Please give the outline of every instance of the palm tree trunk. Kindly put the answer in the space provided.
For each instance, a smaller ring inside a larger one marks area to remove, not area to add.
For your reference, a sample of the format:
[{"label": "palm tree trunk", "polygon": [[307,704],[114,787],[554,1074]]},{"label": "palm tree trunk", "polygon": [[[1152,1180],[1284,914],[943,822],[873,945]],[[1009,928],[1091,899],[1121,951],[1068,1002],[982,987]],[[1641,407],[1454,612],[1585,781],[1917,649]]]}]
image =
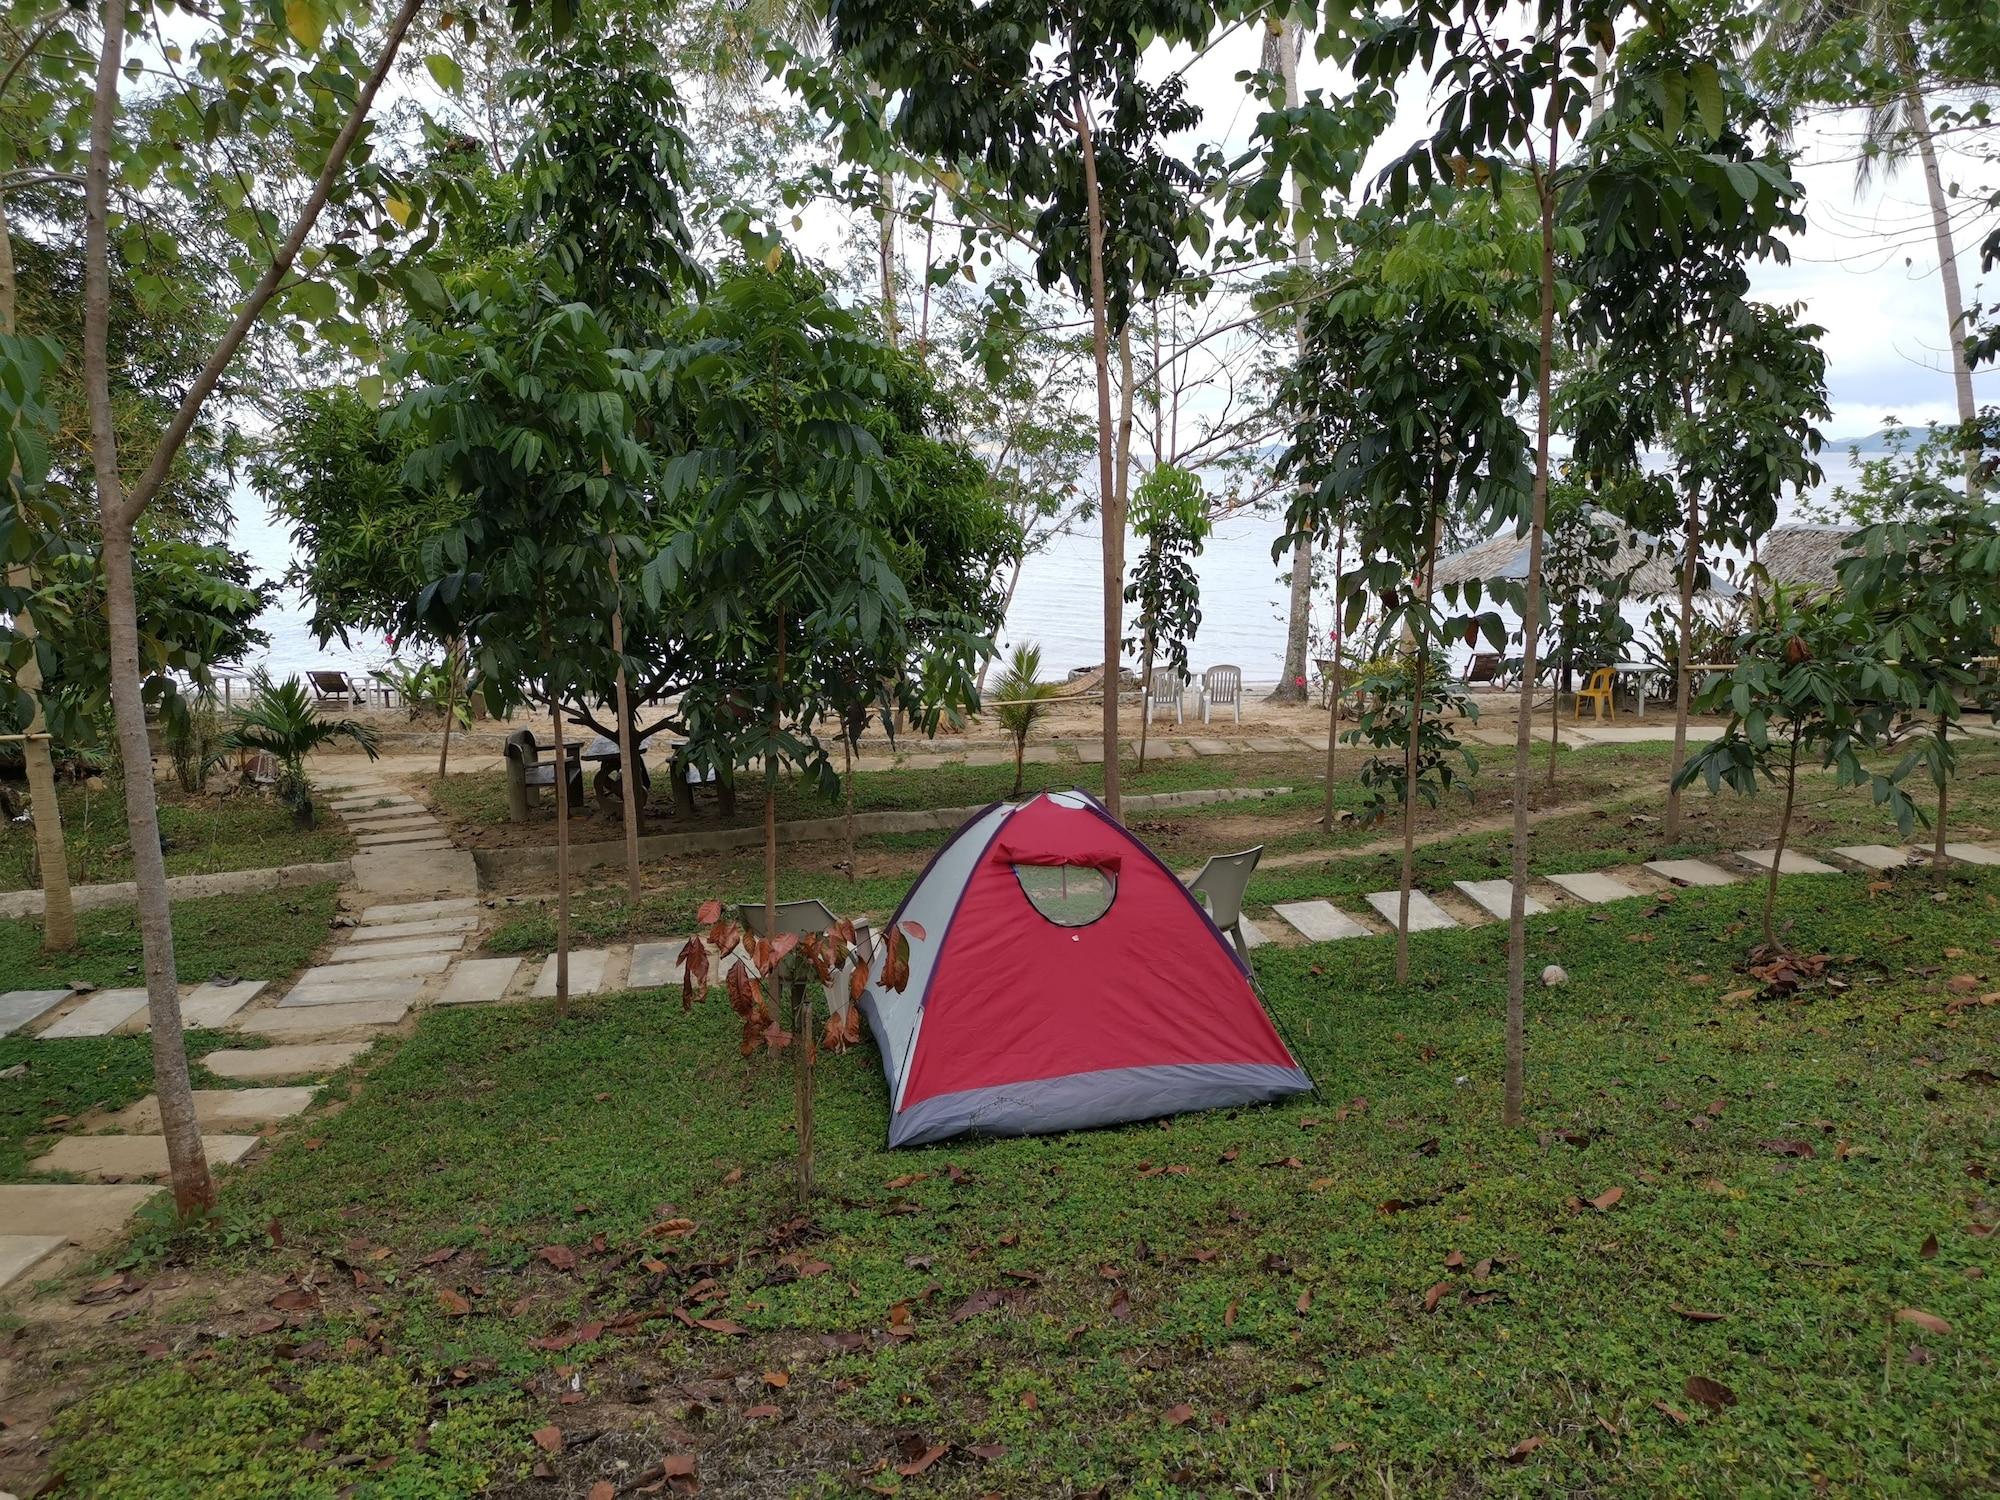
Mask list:
[{"label": "palm tree trunk", "polygon": [[[1968,432],[1977,414],[1965,343],[1968,334],[1948,204],[1927,109],[1916,70],[1914,39],[1906,28],[1898,40],[1897,51],[1906,104],[1905,113],[1918,149],[1939,260],[1940,278],[1947,318],[1948,345],[1959,424]],[[1977,496],[1980,447],[1975,440],[1962,444],[1968,498]]]},{"label": "palm tree trunk", "polygon": [[1086,101],[1080,91],[1074,102],[1074,118],[1083,164],[1086,200],[1091,326],[1096,379],[1099,463],[1103,647],[1101,732],[1105,807],[1113,819],[1121,821],[1118,754],[1119,715],[1118,668],[1122,623],[1122,550],[1124,518],[1118,509],[1115,480],[1108,316],[1104,269],[1105,230],[1096,167],[1093,133]]},{"label": "palm tree trunk", "polygon": [[[1295,544],[1292,555],[1285,659],[1279,683],[1269,696],[1271,701],[1303,703],[1308,695],[1304,679],[1307,671],[1311,612],[1312,544],[1310,535],[1302,531]],[[1302,37],[1298,21],[1282,20],[1275,43],[1287,110],[1297,110],[1301,100],[1297,66]],[[1301,233],[1294,244],[1294,261],[1301,272],[1312,263],[1311,239]],[[1291,175],[1289,194],[1294,215],[1298,214],[1302,201],[1302,188],[1296,168]],[[1305,318],[1299,317],[1296,330],[1296,343],[1302,358],[1305,347]]]},{"label": "palm tree trunk", "polygon": [[103,34],[93,104],[85,184],[84,310],[83,366],[102,539],[111,699],[124,778],[128,836],[131,847],[148,1003],[154,1082],[177,1214],[184,1222],[212,1210],[216,1198],[192,1098],[179,1003],[171,917],[141,683],[132,554],[137,508],[123,492],[110,390],[109,188],[125,17],[122,0],[105,0]]}]

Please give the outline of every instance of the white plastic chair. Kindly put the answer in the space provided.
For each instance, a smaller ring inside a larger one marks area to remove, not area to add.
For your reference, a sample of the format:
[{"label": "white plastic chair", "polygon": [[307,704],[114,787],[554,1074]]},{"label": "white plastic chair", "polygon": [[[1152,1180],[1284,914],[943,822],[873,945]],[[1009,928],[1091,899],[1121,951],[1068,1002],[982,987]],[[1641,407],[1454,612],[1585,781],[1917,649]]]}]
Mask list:
[{"label": "white plastic chair", "polygon": [[1211,857],[1187,887],[1191,893],[1205,899],[1215,925],[1230,936],[1241,956],[1248,960],[1248,947],[1241,928],[1242,902],[1249,881],[1265,847],[1260,845],[1239,852]]},{"label": "white plastic chair", "polygon": [[1240,669],[1232,665],[1217,665],[1203,673],[1200,705],[1203,724],[1209,723],[1211,708],[1219,706],[1231,706],[1236,724],[1241,724],[1242,677]]},{"label": "white plastic chair", "polygon": [[1184,723],[1183,704],[1185,680],[1179,670],[1171,666],[1155,667],[1145,691],[1143,709],[1149,722],[1155,707],[1171,701],[1176,724]]}]

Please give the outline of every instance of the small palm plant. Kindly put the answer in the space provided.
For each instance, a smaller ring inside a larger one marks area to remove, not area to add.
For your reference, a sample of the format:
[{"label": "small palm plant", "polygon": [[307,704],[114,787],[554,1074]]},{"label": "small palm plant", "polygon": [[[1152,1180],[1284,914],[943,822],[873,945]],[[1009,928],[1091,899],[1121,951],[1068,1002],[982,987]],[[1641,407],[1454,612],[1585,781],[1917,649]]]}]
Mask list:
[{"label": "small palm plant", "polygon": [[1042,651],[1038,645],[1024,644],[1013,649],[1004,674],[995,688],[992,709],[997,722],[1013,738],[1015,779],[1010,796],[1018,796],[1022,789],[1024,756],[1027,739],[1033,727],[1047,712],[1046,701],[1059,693],[1058,684],[1038,682]]},{"label": "small palm plant", "polygon": [[277,794],[291,808],[300,827],[313,827],[314,811],[303,762],[309,753],[342,738],[352,739],[373,761],[377,756],[377,736],[369,726],[351,719],[321,719],[296,675],[276,684],[260,672],[254,680],[256,694],[237,712],[224,742],[229,749],[268,752],[278,764]]}]

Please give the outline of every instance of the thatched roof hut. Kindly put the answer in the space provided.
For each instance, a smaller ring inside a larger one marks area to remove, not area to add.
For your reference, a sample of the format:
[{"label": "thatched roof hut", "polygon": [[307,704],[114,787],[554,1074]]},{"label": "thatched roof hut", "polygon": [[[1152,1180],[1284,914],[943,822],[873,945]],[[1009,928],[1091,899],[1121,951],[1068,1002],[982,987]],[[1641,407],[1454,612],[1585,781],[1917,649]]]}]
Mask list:
[{"label": "thatched roof hut", "polygon": [[1859,528],[1830,525],[1795,524],[1776,527],[1758,544],[1757,559],[1772,583],[1786,587],[1825,590],[1837,586],[1837,565],[1846,554],[1846,542]]},{"label": "thatched roof hut", "polygon": [[[1458,585],[1476,579],[1482,582],[1526,580],[1528,564],[1528,539],[1524,536],[1504,533],[1438,562],[1433,582],[1442,585]],[[1634,568],[1626,593],[1637,598],[1677,594],[1679,585],[1673,558],[1661,550],[1658,540],[1605,515],[1603,522],[1617,531],[1620,548],[1608,567],[1614,575]],[[1717,579],[1716,592],[1729,592],[1728,586]]]}]

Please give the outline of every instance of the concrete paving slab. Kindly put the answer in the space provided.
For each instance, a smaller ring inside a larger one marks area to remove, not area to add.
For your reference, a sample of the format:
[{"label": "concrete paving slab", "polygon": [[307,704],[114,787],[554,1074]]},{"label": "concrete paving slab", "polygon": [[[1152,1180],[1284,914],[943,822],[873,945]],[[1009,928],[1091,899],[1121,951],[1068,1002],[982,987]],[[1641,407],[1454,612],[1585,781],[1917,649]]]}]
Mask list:
[{"label": "concrete paving slab", "polygon": [[1186,741],[1197,756],[1215,756],[1233,754],[1235,747],[1227,741],[1208,738],[1197,738]]},{"label": "concrete paving slab", "polygon": [[1249,742],[1249,749],[1262,753],[1289,753],[1300,749],[1300,743],[1295,738],[1289,737],[1264,736],[1252,738]]},{"label": "concrete paving slab", "polygon": [[68,1247],[68,1240],[60,1235],[28,1235],[13,1233],[0,1233],[0,1291],[4,1291],[12,1284],[22,1280],[39,1264]]},{"label": "concrete paving slab", "polygon": [[[1489,915],[1503,921],[1511,919],[1512,881],[1503,879],[1456,880],[1453,885],[1474,904]],[[1525,898],[1524,913],[1529,916],[1544,915],[1547,911],[1546,905],[1530,895]]]},{"label": "concrete paving slab", "polygon": [[1837,847],[1832,851],[1835,855],[1873,871],[1888,872],[1904,868],[1912,863],[1914,852],[1907,848],[1874,844],[1868,845]]},{"label": "concrete paving slab", "polygon": [[1944,850],[1949,858],[1965,863],[1982,866],[2000,866],[2000,851],[1990,847],[1971,843],[1947,843]]},{"label": "concrete paving slab", "polygon": [[[1778,873],[1782,875],[1808,874],[1823,875],[1842,873],[1835,867],[1788,849],[1777,863]],[[1735,857],[1764,872],[1770,871],[1778,852],[1774,850],[1735,851]]]},{"label": "concrete paving slab", "polygon": [[405,845],[438,842],[442,836],[442,830],[434,824],[427,826],[389,832],[364,832],[356,835],[357,848],[366,851],[394,848]]},{"label": "concrete paving slab", "polygon": [[370,1044],[365,1042],[281,1045],[258,1049],[225,1049],[207,1053],[200,1061],[215,1076],[247,1081],[259,1081],[327,1075],[344,1066],[365,1051]]},{"label": "concrete paving slab", "polygon": [[[234,1089],[199,1089],[191,1091],[197,1119],[204,1130],[253,1132],[261,1126],[299,1114],[311,1105],[317,1089],[309,1086]],[[111,1117],[111,1123],[131,1135],[153,1134],[162,1130],[157,1096],[149,1095]]]},{"label": "concrete paving slab", "polygon": [[365,922],[352,929],[347,929],[347,942],[354,943],[395,940],[399,941],[426,936],[474,931],[479,924],[478,912],[468,911],[394,923]]},{"label": "concrete paving slab", "polygon": [[383,958],[321,965],[304,971],[297,982],[299,986],[357,983],[378,979],[414,978],[442,973],[451,965],[455,956],[449,952],[407,955],[391,955]]},{"label": "concrete paving slab", "polygon": [[344,820],[349,831],[359,838],[398,833],[442,833],[442,825],[427,813],[420,811],[411,811],[393,815],[350,817]]},{"label": "concrete paving slab", "polygon": [[1274,906],[1273,911],[1307,939],[1314,942],[1332,941],[1369,935],[1369,929],[1323,900],[1285,903]]},{"label": "concrete paving slab", "polygon": [[212,981],[203,983],[182,997],[181,1005],[183,1029],[218,1028],[226,1023],[268,987],[268,980],[239,980],[231,985]]},{"label": "concrete paving slab", "polygon": [[683,979],[683,966],[679,957],[682,944],[666,943],[643,943],[635,945],[632,953],[628,985],[633,989],[679,986]]},{"label": "concrete paving slab", "polygon": [[1022,755],[1023,762],[1029,764],[1051,764],[1060,763],[1062,759],[1059,749],[1054,745],[1027,746]]},{"label": "concrete paving slab", "polygon": [[39,1035],[43,1039],[103,1036],[130,1020],[147,1006],[148,996],[144,988],[121,988],[100,991],[91,995],[80,1004],[42,1030]]},{"label": "concrete paving slab", "polygon": [[12,990],[0,995],[0,1036],[8,1035],[47,1012],[70,997],[73,992],[66,987],[61,989],[39,990]]},{"label": "concrete paving slab", "polygon": [[295,987],[277,1003],[280,1008],[323,1006],[388,1001],[414,1002],[421,998],[428,984],[426,979],[378,978],[352,981],[303,984]]},{"label": "concrete paving slab", "polygon": [[0,1223],[14,1234],[59,1236],[69,1243],[90,1248],[106,1243],[120,1234],[133,1214],[161,1190],[147,1185],[70,1184],[0,1184]]},{"label": "concrete paving slab", "polygon": [[1078,741],[1075,748],[1078,760],[1084,764],[1101,764],[1104,758],[1101,741]]},{"label": "concrete paving slab", "polygon": [[[1455,928],[1461,925],[1423,892],[1413,890],[1410,894],[1409,917],[1409,931],[1417,932]],[[1392,928],[1399,925],[1400,894],[1394,890],[1368,894],[1366,900]]]},{"label": "concrete paving slab", "polygon": [[399,852],[421,853],[430,852],[448,852],[457,848],[449,838],[441,834],[435,837],[388,846]]},{"label": "concrete paving slab", "polygon": [[1269,943],[1270,939],[1246,916],[1239,918],[1239,926],[1244,938],[1246,949],[1254,950]]},{"label": "concrete paving slab", "polygon": [[382,1000],[347,1004],[269,1008],[250,1013],[235,1022],[234,1031],[288,1041],[342,1038],[353,1032],[376,1030],[397,1024],[406,1016],[411,1006],[408,1000]]},{"label": "concrete paving slab", "polygon": [[476,896],[478,889],[477,869],[471,853],[461,850],[398,851],[391,849],[358,852],[349,863],[357,886],[363,894],[384,897],[435,897]]},{"label": "concrete paving slab", "polygon": [[443,955],[448,958],[462,950],[470,934],[430,934],[409,939],[372,942],[353,940],[336,947],[328,953],[323,962],[328,965],[367,964],[406,956]]},{"label": "concrete paving slab", "polygon": [[1577,899],[1594,904],[1633,898],[1642,893],[1615,877],[1596,872],[1581,872],[1568,874],[1554,874],[1545,878]]},{"label": "concrete paving slab", "polygon": [[440,1005],[493,1003],[501,999],[511,984],[523,961],[519,956],[497,958],[465,960],[454,970],[437,998]]},{"label": "concrete paving slab", "polygon": [[[586,950],[572,950],[569,956],[569,993],[579,995],[592,993],[601,987],[611,954],[608,950]],[[555,955],[549,955],[531,992],[537,998],[553,997],[556,993],[557,967]]]},{"label": "concrete paving slab", "polygon": [[1736,883],[1740,877],[1735,873],[1701,860],[1693,859],[1647,861],[1642,868],[1662,878],[1681,885],[1701,887],[1711,887]]},{"label": "concrete paving slab", "polygon": [[[153,1135],[106,1135],[98,1136],[68,1136],[57,1141],[52,1149],[29,1165],[32,1172],[63,1172],[94,1179],[151,1178],[165,1175],[169,1169],[164,1136]],[[259,1144],[259,1136],[244,1134],[204,1134],[201,1138],[205,1156],[211,1166],[235,1164]]]},{"label": "concrete paving slab", "polygon": [[[1587,735],[1589,742],[1596,744],[1623,744],[1672,742],[1675,727],[1669,722],[1655,725],[1635,725],[1593,724],[1580,733]],[[1567,740],[1575,732],[1566,724],[1562,736]]]},{"label": "concrete paving slab", "polygon": [[373,926],[426,920],[438,917],[476,912],[478,903],[471,898],[455,898],[443,900],[385,904],[368,907],[360,912],[359,919],[364,926]]}]

